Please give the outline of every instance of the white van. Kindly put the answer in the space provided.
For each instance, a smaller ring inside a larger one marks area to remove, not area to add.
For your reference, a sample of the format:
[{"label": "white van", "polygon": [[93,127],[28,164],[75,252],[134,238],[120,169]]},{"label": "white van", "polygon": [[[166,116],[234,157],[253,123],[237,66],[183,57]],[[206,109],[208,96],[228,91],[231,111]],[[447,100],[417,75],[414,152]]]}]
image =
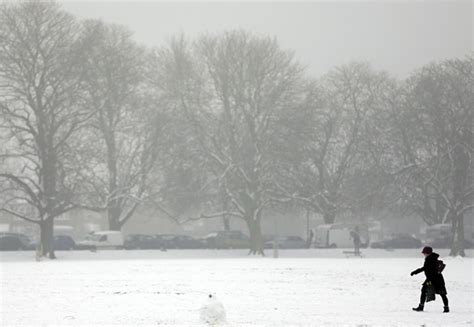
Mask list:
[{"label": "white van", "polygon": [[74,233],[74,229],[72,226],[66,225],[54,225],[54,235],[65,235],[73,237],[75,236]]},{"label": "white van", "polygon": [[426,244],[432,244],[435,240],[439,239],[448,238],[452,237],[452,225],[450,224],[437,224],[430,226],[426,226],[425,228],[421,229],[421,233],[423,237]]},{"label": "white van", "polygon": [[342,224],[326,224],[317,226],[315,233],[315,248],[353,248],[353,240],[351,236],[351,230],[349,227]]},{"label": "white van", "polygon": [[77,243],[77,245],[79,248],[95,250],[100,249],[123,249],[124,245],[124,241],[122,233],[119,231],[96,231],[98,232],[93,232],[87,235],[84,241]]},{"label": "white van", "polygon": [[351,236],[351,230],[347,228],[343,228],[339,229],[335,228],[337,229],[331,229],[329,232],[329,247],[334,248],[351,248],[354,246],[353,239]]}]

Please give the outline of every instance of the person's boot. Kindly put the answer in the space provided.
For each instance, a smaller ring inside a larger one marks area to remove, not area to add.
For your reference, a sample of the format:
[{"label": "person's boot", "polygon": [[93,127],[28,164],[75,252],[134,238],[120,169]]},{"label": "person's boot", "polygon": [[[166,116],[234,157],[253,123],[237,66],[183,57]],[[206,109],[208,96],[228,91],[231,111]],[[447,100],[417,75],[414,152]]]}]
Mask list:
[{"label": "person's boot", "polygon": [[424,307],[424,305],[420,304],[419,305],[419,306],[415,308],[412,308],[413,312],[414,311],[420,312],[423,311]]},{"label": "person's boot", "polygon": [[443,313],[449,313],[450,312],[449,307],[450,306],[444,306],[444,310]]}]

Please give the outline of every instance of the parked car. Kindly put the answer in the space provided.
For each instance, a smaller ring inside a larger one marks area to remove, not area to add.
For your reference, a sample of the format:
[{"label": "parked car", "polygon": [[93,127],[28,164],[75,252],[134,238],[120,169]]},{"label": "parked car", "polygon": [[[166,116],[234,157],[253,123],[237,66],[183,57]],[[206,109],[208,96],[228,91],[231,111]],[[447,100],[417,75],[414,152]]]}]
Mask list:
[{"label": "parked car", "polygon": [[[71,236],[67,235],[55,235],[53,240],[54,248],[55,250],[62,251],[67,251],[76,249],[76,244],[74,240]],[[38,243],[36,242],[31,242],[27,248],[27,250],[36,250]]]},{"label": "parked car", "polygon": [[277,242],[275,238],[271,240],[264,243],[264,248],[269,249],[274,247],[276,242],[278,243],[278,248],[283,249],[299,249],[306,248],[306,241],[302,238],[298,236],[284,236],[280,237],[277,237]]},{"label": "parked car", "polygon": [[19,238],[17,236],[9,235],[4,235],[0,236],[0,251],[16,251],[21,250],[23,249],[23,245]]},{"label": "parked car", "polygon": [[143,239],[148,235],[138,234],[129,234],[131,235],[127,235],[124,241],[124,248],[128,250],[137,249],[142,249],[143,242],[142,244]]},{"label": "parked car", "polygon": [[[11,232],[0,232],[0,237],[9,236],[16,238],[20,241],[21,245],[19,249],[20,250],[33,250],[34,248],[34,243],[32,243],[28,236],[24,234]],[[7,242],[15,242],[11,240]]]},{"label": "parked car", "polygon": [[201,249],[206,247],[206,243],[205,241],[196,239],[191,236],[185,235],[177,235],[172,239],[170,248],[183,249]]},{"label": "parked car", "polygon": [[168,248],[168,242],[160,235],[154,235],[136,234],[128,235],[123,246],[127,249],[164,249]]},{"label": "parked car", "polygon": [[176,236],[177,235],[171,234],[159,234],[154,236],[157,238],[155,239],[159,240],[160,244],[161,244],[160,248],[165,249],[175,248],[173,243]]},{"label": "parked car", "polygon": [[162,235],[143,235],[143,236],[140,241],[140,249],[144,249],[151,250],[161,249],[161,250],[169,248],[169,241],[161,236]]},{"label": "parked car", "polygon": [[[451,248],[452,244],[452,240],[451,236],[445,236],[447,237],[442,237],[434,239],[434,240],[429,243],[432,247],[437,248],[443,248],[447,249]],[[474,243],[468,240],[464,240],[464,248],[467,249],[472,249],[474,245]]]},{"label": "parked car", "polygon": [[250,240],[249,237],[240,231],[222,231],[209,234],[204,238],[209,248],[220,249],[235,249],[248,248],[250,244]]},{"label": "parked car", "polygon": [[434,224],[436,225],[427,226],[421,229],[420,230],[421,234],[424,234],[424,239],[426,244],[433,244],[433,241],[438,239],[442,239],[451,238],[452,236],[452,225],[450,224]]},{"label": "parked car", "polygon": [[464,248],[467,249],[474,249],[474,241],[465,239],[464,244]]},{"label": "parked car", "polygon": [[87,249],[91,250],[104,249],[122,249],[124,246],[124,242],[122,234],[120,231],[100,231],[98,232],[92,232],[86,236],[85,240],[77,243],[76,245],[76,249]]},{"label": "parked car", "polygon": [[372,248],[393,249],[413,249],[422,247],[422,242],[418,239],[412,236],[404,234],[400,234],[389,239],[378,242],[373,242],[371,245]]},{"label": "parked car", "polygon": [[74,240],[71,236],[65,235],[57,235],[55,236],[54,237],[54,249],[60,251],[67,251],[75,249],[76,245],[75,241]]}]

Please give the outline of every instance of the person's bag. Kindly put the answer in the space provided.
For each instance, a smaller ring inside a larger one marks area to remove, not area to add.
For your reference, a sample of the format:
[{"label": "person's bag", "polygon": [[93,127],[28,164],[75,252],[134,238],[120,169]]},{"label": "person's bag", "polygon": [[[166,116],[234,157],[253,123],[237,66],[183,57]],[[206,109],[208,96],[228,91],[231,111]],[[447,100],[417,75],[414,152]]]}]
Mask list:
[{"label": "person's bag", "polygon": [[438,260],[437,262],[437,266],[436,266],[438,274],[441,274],[445,268],[446,266],[446,265],[442,260]]},{"label": "person's bag", "polygon": [[426,302],[435,301],[435,293],[436,295],[435,289],[431,282],[427,282],[426,287]]}]

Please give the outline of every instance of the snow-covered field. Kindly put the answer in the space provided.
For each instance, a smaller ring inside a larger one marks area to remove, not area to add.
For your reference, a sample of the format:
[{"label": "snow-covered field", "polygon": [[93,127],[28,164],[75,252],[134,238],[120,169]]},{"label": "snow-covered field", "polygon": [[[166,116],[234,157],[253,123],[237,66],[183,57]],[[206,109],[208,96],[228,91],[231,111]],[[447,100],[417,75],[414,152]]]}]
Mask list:
[{"label": "snow-covered field", "polygon": [[[473,252],[468,251],[469,258],[443,258],[447,264],[445,275],[452,313],[442,314],[441,298],[428,304],[424,313],[412,312],[411,308],[417,305],[423,276],[410,277],[409,272],[422,265],[423,259],[417,250],[387,252],[382,250],[364,250],[365,258],[347,258],[338,250],[311,250],[280,251],[280,258],[274,259],[270,250],[267,258],[247,257],[245,251],[147,251],[59,252],[57,261],[34,262],[33,252],[0,252],[0,325],[73,325],[137,325],[176,324],[187,325],[199,323],[199,309],[209,293],[214,293],[225,306],[228,323],[232,325],[305,325],[322,326],[326,325],[365,326],[470,326],[474,325]],[[447,250],[441,250],[440,255],[447,256]]]}]

